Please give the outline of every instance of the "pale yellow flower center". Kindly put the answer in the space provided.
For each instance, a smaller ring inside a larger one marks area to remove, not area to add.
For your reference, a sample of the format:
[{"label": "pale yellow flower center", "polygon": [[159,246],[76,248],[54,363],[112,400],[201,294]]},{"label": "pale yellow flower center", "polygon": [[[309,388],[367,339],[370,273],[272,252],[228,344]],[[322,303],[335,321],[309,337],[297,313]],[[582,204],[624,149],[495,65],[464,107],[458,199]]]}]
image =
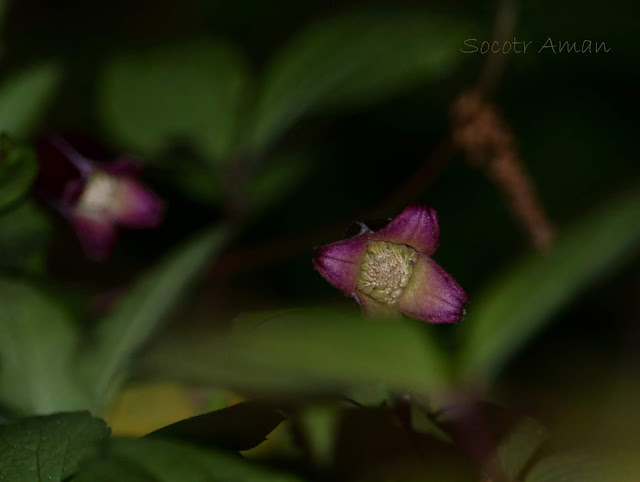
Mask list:
[{"label": "pale yellow flower center", "polygon": [[411,277],[414,265],[417,259],[417,252],[409,246],[385,241],[370,241],[363,259],[357,284],[358,289],[375,300],[391,305],[396,303]]},{"label": "pale yellow flower center", "polygon": [[118,178],[108,174],[100,172],[95,172],[89,178],[77,205],[78,209],[87,214],[94,214],[114,211],[119,203],[122,186]]}]

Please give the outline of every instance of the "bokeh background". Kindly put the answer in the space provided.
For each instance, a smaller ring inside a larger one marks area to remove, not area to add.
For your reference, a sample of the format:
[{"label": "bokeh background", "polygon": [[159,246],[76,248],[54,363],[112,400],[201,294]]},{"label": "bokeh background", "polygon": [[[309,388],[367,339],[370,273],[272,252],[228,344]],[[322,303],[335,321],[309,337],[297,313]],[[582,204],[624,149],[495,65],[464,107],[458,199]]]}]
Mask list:
[{"label": "bokeh background", "polygon": [[[123,232],[112,255],[103,263],[88,260],[68,223],[43,203],[0,224],[0,269],[35,282],[89,329],[134,280],[161,256],[204,227],[228,221],[239,229],[210,266],[189,297],[144,346],[150,348],[174,337],[195,337],[224,328],[241,312],[322,305],[347,309],[354,304],[326,283],[312,268],[313,247],[343,238],[351,222],[394,217],[406,205],[417,201],[437,208],[442,238],[435,259],[465,288],[471,299],[464,322],[431,330],[447,350],[458,350],[465,332],[473,331],[474,312],[497,280],[521,266],[521,259],[544,260],[556,247],[537,247],[504,185],[492,178],[486,164],[469,162],[466,152],[453,142],[452,107],[461,94],[477,86],[488,68],[497,69],[486,98],[510,134],[539,206],[560,240],[574,233],[551,269],[522,276],[539,277],[541,299],[518,299],[518,291],[493,294],[526,313],[542,312],[535,325],[500,362],[486,397],[524,412],[549,428],[558,447],[640,447],[640,357],[640,258],[634,249],[638,243],[640,175],[638,132],[638,35],[631,3],[620,0],[602,2],[339,1],[136,1],[23,0],[1,3],[0,102],[9,88],[24,89],[21,100],[0,106],[0,127],[32,144],[54,132],[91,138],[108,159],[127,152],[144,161],[144,181],[168,203],[165,223],[156,230]],[[201,411],[242,399],[242,393],[172,382],[135,368],[123,396],[109,411],[115,433],[140,434]],[[605,42],[610,52],[575,54],[538,53],[485,55],[460,53],[464,39],[491,40],[497,25],[498,33],[542,46],[546,40]],[[242,136],[256,98],[264,123],[254,136]],[[539,308],[557,296],[552,309]],[[619,215],[621,221],[609,225],[605,220]],[[582,251],[568,264],[560,261]]]}]

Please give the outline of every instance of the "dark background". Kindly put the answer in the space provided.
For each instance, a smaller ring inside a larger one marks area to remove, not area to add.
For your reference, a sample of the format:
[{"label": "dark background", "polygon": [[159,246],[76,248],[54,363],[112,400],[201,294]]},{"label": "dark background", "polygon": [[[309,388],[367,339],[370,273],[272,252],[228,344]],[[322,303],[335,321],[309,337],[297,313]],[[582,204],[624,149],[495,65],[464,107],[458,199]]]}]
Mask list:
[{"label": "dark background", "polygon": [[[274,152],[298,151],[308,170],[277,202],[253,219],[231,249],[216,264],[191,309],[171,329],[201,330],[204,318],[224,322],[240,311],[324,303],[351,304],[319,277],[311,267],[312,247],[342,238],[349,224],[365,215],[382,218],[395,216],[404,204],[421,201],[437,208],[441,225],[441,246],[435,258],[470,293],[472,311],[474,294],[499,271],[534,248],[499,189],[481,170],[468,165],[460,154],[447,155],[442,168],[426,174],[419,169],[431,161],[450,128],[449,109],[456,96],[476,82],[488,56],[459,54],[465,58],[441,81],[413,87],[384,100],[335,114],[322,114],[302,120],[277,141]],[[548,216],[558,230],[633,183],[640,177],[637,112],[639,83],[637,21],[630,2],[614,0],[607,2],[523,2],[516,6],[517,20],[513,35],[539,47],[548,39],[605,42],[612,52],[593,54],[530,53],[510,56],[493,98],[509,124]],[[376,6],[421,8],[470,22],[467,38],[490,39],[498,4],[490,2],[249,1],[54,1],[20,0],[12,5],[5,19],[2,76],[45,58],[61,61],[66,72],[61,87],[31,139],[54,132],[74,131],[94,137],[114,156],[125,149],[104,130],[95,102],[102,66],[110,55],[202,37],[221,38],[245,54],[252,72],[259,73],[273,53],[299,30],[317,20],[353,9]],[[589,289],[558,314],[505,368],[493,393],[501,402],[518,407],[556,430],[556,440],[567,445],[638,442],[639,419],[632,410],[640,399],[639,321],[640,260],[635,256],[616,272],[594,281]],[[149,167],[144,177],[169,202],[168,220],[158,232],[125,232],[111,260],[100,265],[84,259],[68,226],[58,221],[47,258],[47,270],[71,292],[93,295],[116,288],[186,234],[225,215],[224,209],[189,196],[172,184],[167,164],[192,151],[179,145]],[[404,188],[418,172],[422,172],[424,189],[402,200]],[[462,325],[442,328],[443,336],[466,328]],[[383,205],[392,193],[400,193],[396,205]]]}]

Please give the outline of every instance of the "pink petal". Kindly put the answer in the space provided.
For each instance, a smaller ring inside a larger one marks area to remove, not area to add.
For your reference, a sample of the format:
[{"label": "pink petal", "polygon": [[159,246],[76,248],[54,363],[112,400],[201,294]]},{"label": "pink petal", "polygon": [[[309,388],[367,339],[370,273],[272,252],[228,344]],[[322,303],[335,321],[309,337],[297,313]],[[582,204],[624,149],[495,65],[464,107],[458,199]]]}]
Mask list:
[{"label": "pink petal", "polygon": [[433,208],[421,205],[411,205],[406,208],[384,228],[371,235],[369,239],[384,240],[400,244],[405,244],[424,254],[431,255],[437,250],[439,237],[439,226],[436,212]]},{"label": "pink petal", "polygon": [[119,198],[116,206],[113,211],[113,214],[118,223],[124,226],[135,228],[151,228],[156,227],[162,222],[164,215],[164,203],[161,199],[148,189],[133,179],[123,177],[119,178],[120,188]]},{"label": "pink petal", "polygon": [[112,249],[116,239],[116,229],[114,221],[106,215],[102,216],[84,214],[76,212],[71,216],[71,221],[88,257],[97,260],[101,260],[107,257]]},{"label": "pink petal", "polygon": [[348,296],[355,297],[356,286],[359,275],[362,262],[367,246],[367,242],[366,235],[360,235],[346,240],[335,242],[331,244],[315,248],[313,264],[316,270],[329,282]]},{"label": "pink petal", "polygon": [[434,323],[457,323],[464,317],[464,307],[468,301],[467,295],[451,276],[444,271],[435,261],[423,254],[419,254],[416,263],[414,264],[412,276],[395,306],[402,312],[413,318]]}]

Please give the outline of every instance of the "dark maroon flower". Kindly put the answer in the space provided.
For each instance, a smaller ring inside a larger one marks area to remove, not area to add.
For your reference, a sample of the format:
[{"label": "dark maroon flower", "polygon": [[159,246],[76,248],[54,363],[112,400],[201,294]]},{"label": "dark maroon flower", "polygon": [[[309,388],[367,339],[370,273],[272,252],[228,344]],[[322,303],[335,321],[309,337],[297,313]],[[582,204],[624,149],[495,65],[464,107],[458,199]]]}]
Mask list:
[{"label": "dark maroon flower", "polygon": [[368,313],[380,316],[397,316],[399,312],[420,320],[435,323],[457,323],[464,317],[464,307],[468,301],[467,295],[451,276],[430,258],[438,248],[439,228],[436,211],[432,208],[418,205],[408,207],[384,228],[375,232],[364,225],[359,234],[352,238],[316,248],[313,265],[325,279],[348,296],[356,299]]},{"label": "dark maroon flower", "polygon": [[158,226],[162,221],[164,213],[164,203],[160,198],[138,181],[139,165],[133,159],[122,157],[110,162],[101,163],[87,158],[62,137],[56,136],[41,144],[38,150],[38,157],[41,169],[40,177],[36,186],[39,195],[54,205],[72,224],[88,256],[94,259],[103,259],[109,254],[116,240],[118,226],[132,228],[152,228]]}]

